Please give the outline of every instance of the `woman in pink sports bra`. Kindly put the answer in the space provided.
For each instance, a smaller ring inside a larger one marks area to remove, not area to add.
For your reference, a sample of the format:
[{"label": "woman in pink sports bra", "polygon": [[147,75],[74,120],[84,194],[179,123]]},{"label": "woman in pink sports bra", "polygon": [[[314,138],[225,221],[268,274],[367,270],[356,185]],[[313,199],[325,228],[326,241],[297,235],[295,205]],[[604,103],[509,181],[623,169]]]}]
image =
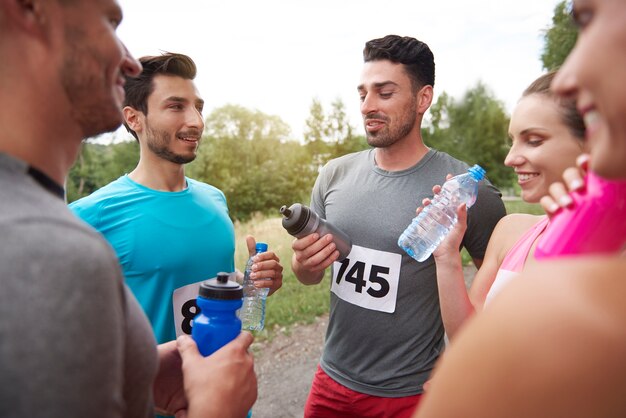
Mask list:
[{"label": "woman in pink sports bra", "polygon": [[[459,222],[433,254],[436,261],[441,312],[448,338],[452,339],[462,325],[476,310],[480,310],[516,275],[526,266],[534,263],[533,252],[538,238],[549,221],[545,215],[511,214],[502,218],[492,233],[483,262],[475,277],[469,292],[466,290],[459,251],[461,241],[466,228],[466,207],[461,205],[458,212]],[[512,144],[504,163],[516,171],[523,201],[537,204],[543,196],[547,194],[550,184],[559,181],[565,168],[575,165],[575,160],[584,150],[584,124],[576,109],[575,102],[555,97],[548,88],[556,72],[550,72],[538,78],[525,90],[512,115],[509,127],[509,134]]]}]

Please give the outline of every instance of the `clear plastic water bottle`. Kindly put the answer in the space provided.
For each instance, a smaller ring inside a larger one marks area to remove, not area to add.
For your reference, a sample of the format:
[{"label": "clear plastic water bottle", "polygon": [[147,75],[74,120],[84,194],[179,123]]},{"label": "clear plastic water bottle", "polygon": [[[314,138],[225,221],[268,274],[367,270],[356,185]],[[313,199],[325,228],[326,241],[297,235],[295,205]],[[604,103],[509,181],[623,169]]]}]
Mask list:
[{"label": "clear plastic water bottle", "polygon": [[485,170],[478,165],[468,168],[467,173],[455,176],[444,183],[440,193],[434,197],[430,205],[426,206],[412,221],[399,238],[398,245],[413,258],[420,262],[425,261],[443,240],[457,222],[457,209],[464,202],[468,208],[475,203],[478,191],[478,185],[485,175]]},{"label": "clear plastic water bottle", "polygon": [[[243,283],[243,290],[244,298],[243,305],[240,311],[239,316],[242,322],[242,328],[246,330],[260,331],[264,328],[266,299],[270,288],[255,288],[254,281],[250,277],[252,265],[254,264],[253,259],[254,255],[249,258],[245,269]],[[268,246],[266,243],[258,242],[255,248],[255,255],[267,251]]]}]

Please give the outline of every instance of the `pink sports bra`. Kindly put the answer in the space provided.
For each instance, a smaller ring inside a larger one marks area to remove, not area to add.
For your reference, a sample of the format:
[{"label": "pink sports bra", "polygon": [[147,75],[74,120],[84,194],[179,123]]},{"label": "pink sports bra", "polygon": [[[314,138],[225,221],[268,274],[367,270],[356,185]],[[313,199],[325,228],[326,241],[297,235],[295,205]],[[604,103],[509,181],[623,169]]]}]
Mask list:
[{"label": "pink sports bra", "polygon": [[505,285],[511,281],[523,268],[533,244],[537,238],[545,229],[550,220],[546,216],[526,232],[515,244],[506,255],[498,271],[495,279],[486,297],[485,304],[486,306],[493,297],[499,293]]}]

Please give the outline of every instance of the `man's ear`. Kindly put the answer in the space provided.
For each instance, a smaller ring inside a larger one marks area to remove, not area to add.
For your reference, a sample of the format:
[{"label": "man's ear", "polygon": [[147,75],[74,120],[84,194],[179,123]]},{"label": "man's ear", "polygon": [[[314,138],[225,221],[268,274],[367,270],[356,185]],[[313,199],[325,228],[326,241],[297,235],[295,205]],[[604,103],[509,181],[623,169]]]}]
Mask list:
[{"label": "man's ear", "polygon": [[137,133],[142,130],[142,121],[143,113],[135,109],[130,106],[125,106],[123,109],[123,114],[126,125],[131,129]]},{"label": "man's ear", "polygon": [[423,114],[427,111],[431,104],[433,99],[433,87],[429,85],[425,85],[419,90],[418,95],[418,104],[417,109],[419,114]]},{"label": "man's ear", "polygon": [[5,14],[7,23],[11,23],[14,27],[18,27],[27,32],[38,37],[43,37],[45,33],[45,28],[48,23],[45,15],[50,11],[44,7],[46,2],[51,3],[49,0],[0,0],[0,6]]}]

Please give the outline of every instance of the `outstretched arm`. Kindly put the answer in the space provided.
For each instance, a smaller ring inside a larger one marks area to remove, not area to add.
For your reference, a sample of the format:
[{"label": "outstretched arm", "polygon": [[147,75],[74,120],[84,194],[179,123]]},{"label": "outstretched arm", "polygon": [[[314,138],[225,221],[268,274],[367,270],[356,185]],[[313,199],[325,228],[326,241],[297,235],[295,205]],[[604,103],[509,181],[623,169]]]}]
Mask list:
[{"label": "outstretched arm", "polygon": [[[476,310],[482,310],[485,298],[495,278],[499,265],[498,255],[501,242],[496,238],[499,224],[494,231],[486,251],[484,262],[477,272],[472,285],[472,299],[468,294],[463,271],[463,267],[460,252],[461,243],[467,228],[467,209],[465,205],[461,205],[457,210],[458,221],[447,236],[433,253],[436,265],[438,289],[442,318],[448,338],[453,339],[464,323],[473,315]],[[432,189],[435,194],[440,191],[440,186],[436,186]],[[424,207],[430,204],[430,199],[424,199],[423,203]],[[417,213],[421,212],[422,208],[418,208]]]}]

